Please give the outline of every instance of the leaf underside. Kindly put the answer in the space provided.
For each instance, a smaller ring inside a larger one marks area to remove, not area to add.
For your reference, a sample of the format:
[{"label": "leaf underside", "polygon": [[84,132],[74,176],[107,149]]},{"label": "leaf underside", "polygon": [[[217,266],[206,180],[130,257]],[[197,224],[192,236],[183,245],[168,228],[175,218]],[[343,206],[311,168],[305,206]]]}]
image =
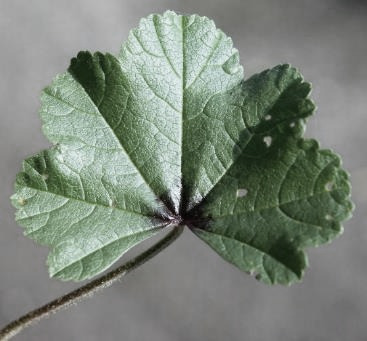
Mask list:
[{"label": "leaf underside", "polygon": [[228,261],[266,283],[288,284],[300,279],[307,264],[304,248],[327,243],[342,232],[341,222],[351,216],[350,187],[347,173],[340,166],[340,158],[329,150],[320,150],[316,141],[302,139],[306,118],[314,112],[314,105],[308,97],[311,88],[297,70],[287,65],[280,65],[244,80],[237,50],[233,48],[232,41],[207,18],[195,15],[183,16],[170,11],[162,15],[153,15],[141,20],[139,27],[132,30],[118,57],[109,54],[81,52],[73,59],[67,72],[58,76],[42,93],[40,114],[43,122],[43,132],[55,146],[24,161],[22,172],[18,174],[12,202],[17,209],[16,218],[29,237],[51,249],[48,259],[50,275],[65,280],[82,280],[91,278],[107,268],[131,247],[168,227],[183,223]]}]

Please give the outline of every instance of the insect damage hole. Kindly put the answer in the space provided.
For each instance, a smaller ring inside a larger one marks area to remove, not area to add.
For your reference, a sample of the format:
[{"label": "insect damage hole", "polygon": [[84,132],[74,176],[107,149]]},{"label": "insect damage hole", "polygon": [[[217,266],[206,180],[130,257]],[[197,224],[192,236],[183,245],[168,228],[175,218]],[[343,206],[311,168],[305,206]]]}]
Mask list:
[{"label": "insect damage hole", "polygon": [[330,181],[326,183],[325,186],[325,190],[330,192],[333,188],[334,183],[331,181]]},{"label": "insect damage hole", "polygon": [[325,220],[330,221],[334,218],[329,214],[326,214],[325,216]]},{"label": "insect damage hole", "polygon": [[237,190],[236,194],[237,198],[242,198],[246,196],[248,192],[247,189],[243,188],[241,188]]},{"label": "insect damage hole", "polygon": [[17,201],[20,206],[24,206],[26,204],[26,200],[23,198],[19,198]]},{"label": "insect damage hole", "polygon": [[267,147],[271,147],[270,146],[272,142],[272,137],[270,136],[265,136],[263,139],[263,140]]},{"label": "insect damage hole", "polygon": [[271,120],[272,116],[271,115],[267,115],[263,118],[267,121]]},{"label": "insect damage hole", "polygon": [[292,122],[288,125],[292,128],[294,128],[296,124],[294,123],[296,122]]}]

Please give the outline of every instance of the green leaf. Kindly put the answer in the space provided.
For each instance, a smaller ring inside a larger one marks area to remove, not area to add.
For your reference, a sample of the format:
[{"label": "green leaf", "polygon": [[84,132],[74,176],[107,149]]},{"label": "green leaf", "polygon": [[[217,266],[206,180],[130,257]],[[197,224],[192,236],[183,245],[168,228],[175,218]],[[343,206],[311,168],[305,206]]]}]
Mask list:
[{"label": "green leaf", "polygon": [[73,59],[67,72],[56,77],[52,84],[43,91],[41,113],[44,133],[55,146],[24,161],[22,171],[16,178],[16,192],[11,199],[17,210],[16,218],[28,236],[51,249],[48,261],[51,275],[66,280],[83,280],[94,276],[108,267],[130,248],[160,231],[178,224],[186,225],[225,259],[246,271],[257,274],[263,282],[288,284],[302,277],[307,262],[303,249],[330,241],[341,232],[340,222],[349,217],[352,209],[348,176],[340,167],[340,158],[330,151],[320,150],[316,142],[302,139],[305,120],[315,109],[308,97],[310,88],[296,69],[284,64],[244,80],[237,50],[233,48],[232,41],[207,18],[195,15],[183,16],[169,11],[162,15],[153,15],[141,20],[139,27],[131,32],[118,57],[108,54],[81,52]]}]

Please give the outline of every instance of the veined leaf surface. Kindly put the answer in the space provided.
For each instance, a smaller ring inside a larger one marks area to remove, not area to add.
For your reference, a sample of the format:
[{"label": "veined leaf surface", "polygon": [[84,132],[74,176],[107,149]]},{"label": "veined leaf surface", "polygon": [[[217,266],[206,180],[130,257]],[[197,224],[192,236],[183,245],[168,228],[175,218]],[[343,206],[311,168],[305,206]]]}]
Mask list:
[{"label": "veined leaf surface", "polygon": [[108,267],[131,247],[168,227],[180,224],[186,225],[225,259],[267,283],[289,284],[301,278],[307,262],[303,248],[328,242],[342,232],[341,222],[349,216],[352,209],[348,176],[340,167],[340,158],[329,150],[320,150],[316,142],[302,138],[306,118],[314,112],[314,105],[308,97],[310,88],[297,70],[287,65],[280,65],[244,80],[237,50],[233,48],[232,41],[207,18],[195,15],[183,16],[169,11],[162,15],[153,15],[141,20],[139,28],[133,29],[117,57],[109,54],[81,52],[72,60],[68,71],[58,76],[42,93],[41,115],[44,133],[55,146],[24,161],[23,168],[16,181],[16,194],[11,198],[18,210],[16,216],[28,236],[51,249],[48,262],[51,275],[65,280],[83,280],[94,276]]}]

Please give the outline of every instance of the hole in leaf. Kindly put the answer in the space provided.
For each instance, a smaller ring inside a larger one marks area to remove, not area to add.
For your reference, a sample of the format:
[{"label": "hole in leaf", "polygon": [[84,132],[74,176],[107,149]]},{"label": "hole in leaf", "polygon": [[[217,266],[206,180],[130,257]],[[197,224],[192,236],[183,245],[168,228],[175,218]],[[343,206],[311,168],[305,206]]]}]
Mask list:
[{"label": "hole in leaf", "polygon": [[24,206],[26,204],[26,200],[22,198],[19,198],[18,200],[18,204],[22,206]]},{"label": "hole in leaf", "polygon": [[296,124],[294,123],[296,122],[292,122],[288,125],[292,128],[294,128]]},{"label": "hole in leaf", "polygon": [[43,174],[41,175],[43,180],[46,181],[49,177],[49,175],[47,174]]},{"label": "hole in leaf", "polygon": [[268,148],[271,144],[272,142],[272,137],[270,136],[265,136],[263,139],[263,140],[265,143]]},{"label": "hole in leaf", "polygon": [[330,181],[326,183],[325,186],[326,191],[331,191],[333,187],[334,183],[331,181]]},{"label": "hole in leaf", "polygon": [[330,214],[326,214],[325,217],[325,218],[327,221],[331,221],[333,218]]},{"label": "hole in leaf", "polygon": [[272,116],[271,118],[271,115],[267,115],[263,118],[268,121],[271,120]]},{"label": "hole in leaf", "polygon": [[241,198],[246,196],[248,192],[247,189],[243,188],[241,188],[237,190],[237,194],[236,194],[238,198]]}]

